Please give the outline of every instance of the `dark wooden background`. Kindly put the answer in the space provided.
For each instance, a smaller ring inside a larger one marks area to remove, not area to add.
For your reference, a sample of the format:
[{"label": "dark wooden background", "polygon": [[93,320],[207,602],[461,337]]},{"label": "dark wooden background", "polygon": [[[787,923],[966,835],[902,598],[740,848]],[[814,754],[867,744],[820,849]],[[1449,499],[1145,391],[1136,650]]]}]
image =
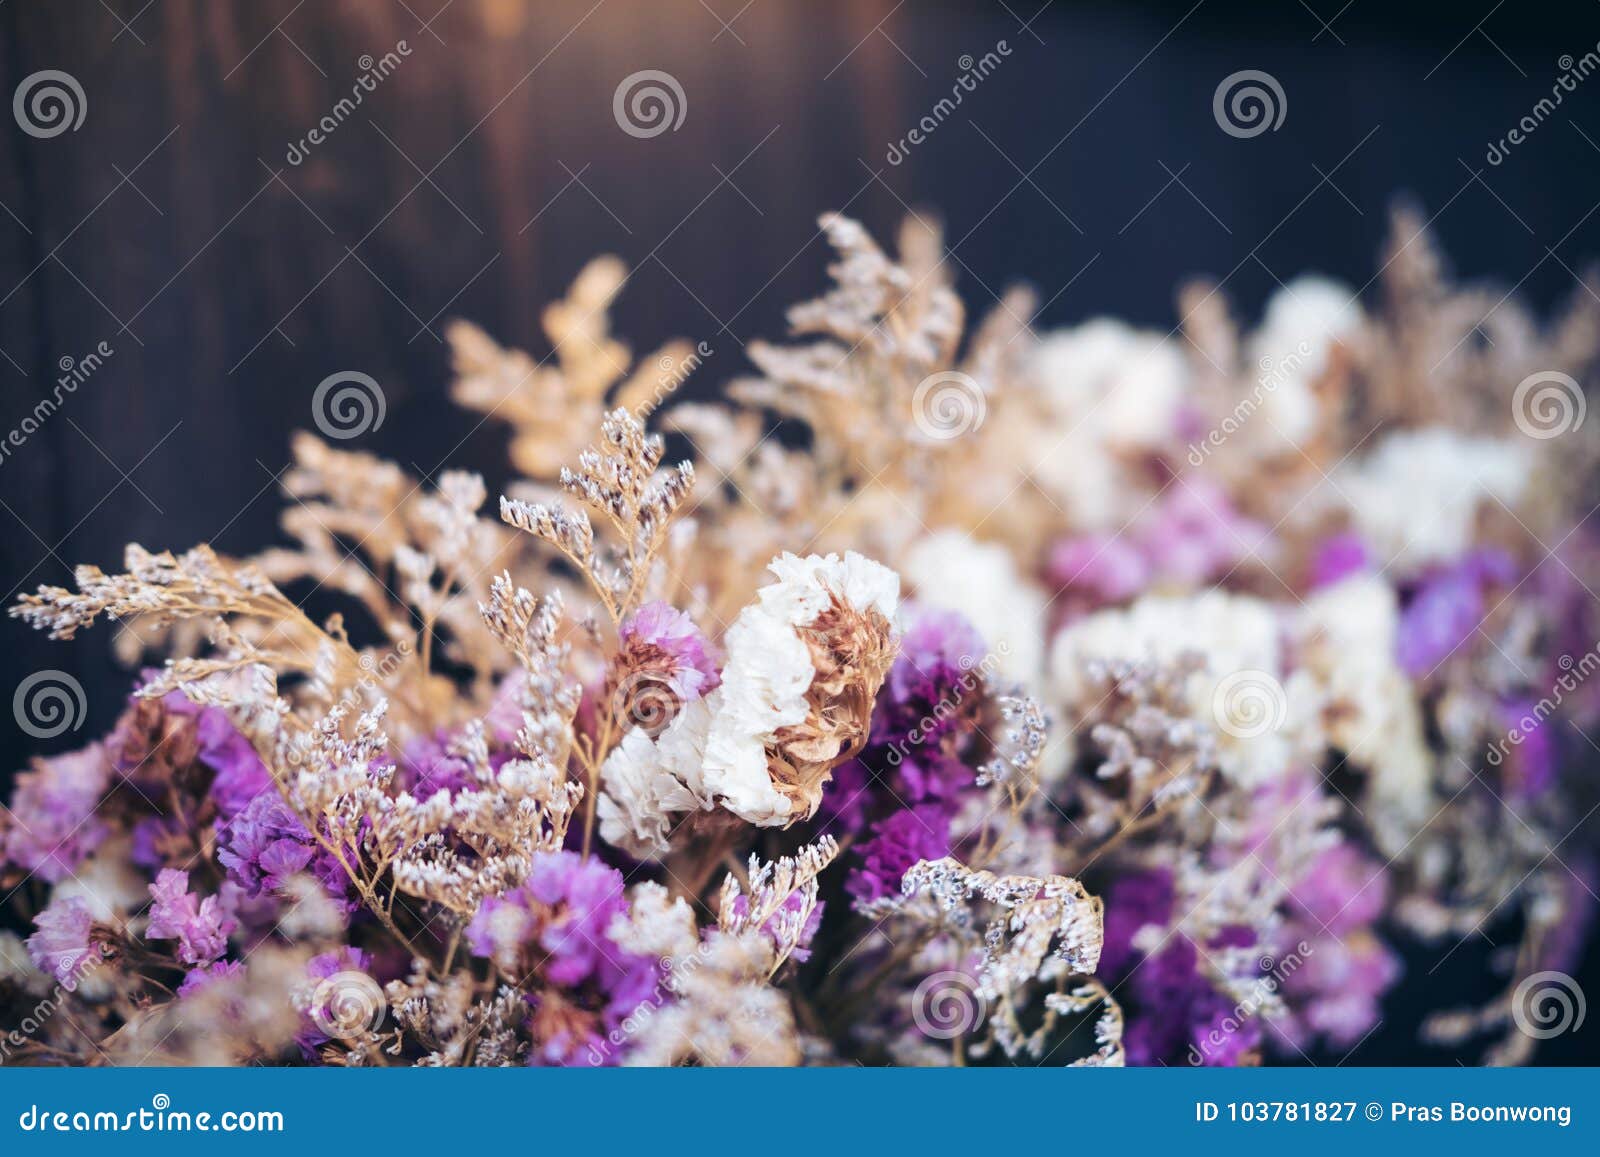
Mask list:
[{"label": "dark wooden background", "polygon": [[[75,562],[117,563],[124,542],[248,552],[272,540],[289,432],[309,425],[312,389],[335,370],[370,373],[386,392],[387,422],[358,443],[424,474],[461,464],[504,478],[504,429],[449,406],[442,323],[461,315],[543,355],[537,312],[595,252],[614,251],[639,268],[617,312],[618,328],[642,354],[670,335],[707,341],[715,350],[692,389],[708,390],[744,368],[742,344],[781,332],[783,306],[819,287],[826,255],[813,218],[840,207],[887,232],[910,205],[938,210],[957,244],[954,267],[969,304],[982,308],[1012,279],[1037,285],[1047,326],[1108,312],[1169,329],[1175,284],[1198,273],[1221,277],[1240,311],[1252,315],[1278,283],[1311,268],[1363,285],[1374,269],[1392,197],[1406,193],[1424,208],[1465,276],[1493,279],[1544,306],[1573,293],[1575,272],[1600,251],[1600,79],[1591,79],[1498,168],[1484,152],[1549,92],[1563,55],[1583,56],[1600,42],[1600,5],[1399,5],[1366,0],[1101,4],[864,0],[0,0],[0,96],[40,69],[64,69],[83,85],[88,111],[79,131],[38,140],[0,119],[0,437],[49,393],[60,363],[109,342],[115,353],[25,445],[0,462],[0,595],[63,580]],[[104,730],[118,713],[127,676],[112,665],[104,632],[59,646],[3,621],[1,694],[46,666],[69,671],[89,693],[83,730],[40,745],[0,715],[6,769]],[[1251,67],[1273,73],[1289,97],[1283,128],[1246,141],[1219,132],[1210,104],[1220,78]],[[617,83],[642,68],[671,72],[688,98],[682,128],[645,141],[623,134],[611,115]],[[980,57],[1004,39],[1011,55],[903,165],[888,165],[885,149],[950,90],[965,55]],[[411,55],[302,165],[285,154],[353,86],[364,54],[379,58],[404,39]],[[1435,977],[1416,969],[1408,991],[1482,987],[1483,954],[1462,951]],[[1401,1014],[1356,1059],[1425,1060]],[[1591,1044],[1564,1037],[1547,1059],[1595,1059]]]}]

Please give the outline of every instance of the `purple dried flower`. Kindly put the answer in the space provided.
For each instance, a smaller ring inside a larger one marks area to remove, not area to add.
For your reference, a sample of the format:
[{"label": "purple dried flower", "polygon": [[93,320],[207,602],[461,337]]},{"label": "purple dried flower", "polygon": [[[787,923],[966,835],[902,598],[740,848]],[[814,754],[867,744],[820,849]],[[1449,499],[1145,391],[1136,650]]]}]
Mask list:
[{"label": "purple dried flower", "polygon": [[232,879],[249,898],[280,890],[295,873],[309,870],[322,884],[327,893],[349,911],[348,878],[336,858],[319,847],[303,822],[274,791],[257,796],[239,815],[218,831],[217,858]]},{"label": "purple dried flower", "polygon": [[1162,868],[1127,874],[1116,880],[1108,891],[1104,916],[1104,941],[1099,969],[1106,975],[1119,976],[1132,964],[1137,953],[1133,943],[1139,931],[1146,926],[1166,926],[1171,917],[1174,900],[1174,880],[1170,870]]},{"label": "purple dried flower", "polygon": [[1367,930],[1358,930],[1341,938],[1328,936],[1304,941],[1303,963],[1282,979],[1282,992],[1289,1014],[1272,1019],[1271,1026],[1284,1040],[1302,1051],[1318,1036],[1337,1048],[1347,1048],[1359,1042],[1380,1020],[1382,996],[1400,976],[1400,964],[1395,954]]},{"label": "purple dried flower", "polygon": [[867,748],[856,758],[838,767],[819,813],[824,830],[871,834],[852,853],[860,863],[851,870],[845,887],[858,903],[898,893],[904,872],[918,860],[946,855],[950,849],[950,825],[964,798],[977,791],[975,770],[962,760],[977,733],[977,717],[988,693],[983,672],[987,651],[982,638],[960,614],[908,602],[901,608],[905,627],[899,652],[876,701]]},{"label": "purple dried flower", "polygon": [[627,911],[623,876],[615,868],[564,850],[536,855],[526,882],[504,896],[487,898],[466,929],[466,940],[474,955],[491,958],[516,979],[537,976],[545,987],[530,997],[532,1029],[537,1043],[533,1063],[578,1064],[600,1041],[602,1032],[613,1029],[652,995],[662,976],[657,960],[624,951],[608,936],[610,925]]},{"label": "purple dried flower", "polygon": [[[295,1041],[307,1061],[318,1062],[317,1048],[333,1039],[320,1026],[335,1023],[339,1017],[322,1001],[337,1000],[339,994],[336,986],[317,986],[312,989],[313,1006],[305,1010],[300,1028],[295,1035]],[[343,973],[361,973],[370,976],[373,962],[371,955],[362,949],[346,945],[335,950],[314,956],[306,964],[306,975],[312,981],[327,981]],[[372,997],[363,979],[360,994],[361,1000],[381,1000],[381,988],[377,997]],[[371,988],[376,989],[377,985],[374,978]]]},{"label": "purple dried flower", "polygon": [[0,832],[6,861],[53,884],[65,879],[109,835],[109,828],[94,812],[110,784],[111,766],[103,746],[97,743],[81,750],[35,761],[32,770],[18,774],[8,822]]},{"label": "purple dried flower", "polygon": [[79,973],[91,953],[90,934],[93,921],[88,903],[79,896],[53,900],[35,919],[36,931],[26,941],[29,956],[37,967],[50,974],[69,992],[75,989]]},{"label": "purple dried flower", "polygon": [[1414,677],[1426,675],[1471,637],[1485,616],[1487,589],[1492,585],[1507,585],[1515,580],[1515,567],[1508,555],[1496,550],[1474,550],[1452,565],[1431,570],[1418,581],[1401,611],[1397,632],[1397,658],[1401,668]]},{"label": "purple dried flower", "polygon": [[164,696],[161,703],[171,713],[195,718],[200,760],[216,773],[208,792],[224,822],[231,819],[272,786],[271,775],[247,737],[235,727],[224,710],[196,704],[177,691]]},{"label": "purple dried flower", "polygon": [[1331,585],[1368,568],[1371,560],[1364,542],[1358,534],[1345,532],[1326,537],[1317,547],[1311,565],[1310,583],[1313,589]]},{"label": "purple dried flower", "polygon": [[1368,926],[1380,918],[1387,905],[1387,881],[1384,868],[1365,856],[1350,843],[1338,843],[1320,854],[1303,877],[1295,881],[1290,895],[1291,909],[1307,916],[1316,927],[1337,935]]},{"label": "purple dried flower", "polygon": [[984,641],[963,616],[952,612],[909,604],[903,608],[906,625],[899,652],[888,675],[873,718],[872,744],[899,742],[929,747],[970,720],[970,708],[981,695],[982,676],[978,670],[987,655]]},{"label": "purple dried flower", "polygon": [[1514,735],[1517,739],[1493,750],[1490,761],[1502,768],[1502,777],[1508,795],[1525,800],[1541,795],[1555,783],[1557,770],[1557,750],[1552,734],[1545,726],[1537,703],[1530,699],[1510,700],[1500,706],[1499,723],[1509,737]]},{"label": "purple dried flower", "polygon": [[950,810],[938,804],[921,804],[896,812],[872,825],[870,838],[860,845],[861,866],[852,868],[846,882],[846,891],[860,903],[899,894],[904,874],[919,861],[942,858],[950,853]]},{"label": "purple dried flower", "polygon": [[189,873],[181,870],[163,869],[150,887],[152,902],[146,939],[175,939],[179,940],[178,957],[187,964],[202,965],[213,963],[226,952],[228,936],[238,928],[238,920],[215,895],[201,899],[188,891]]},{"label": "purple dried flower", "polygon": [[1239,514],[1220,487],[1208,479],[1196,477],[1176,484],[1135,522],[1118,533],[1099,532],[1062,539],[1052,548],[1047,566],[1049,577],[1065,590],[1086,594],[1090,608],[1124,602],[1161,583],[1187,589],[1213,582],[1251,555],[1265,550],[1271,535],[1261,524]]},{"label": "purple dried flower", "polygon": [[[793,960],[802,963],[810,959],[811,954],[809,946],[819,929],[825,905],[819,900],[807,916],[795,946],[790,955]],[[784,946],[775,926],[782,912],[797,913],[804,907],[805,897],[799,890],[789,894],[773,915],[762,927],[762,931],[768,935],[779,948]],[[749,897],[741,893],[735,897],[732,906],[734,915],[741,918],[749,912]]]},{"label": "purple dried flower", "polygon": [[1233,1066],[1261,1045],[1261,1019],[1242,1013],[1237,1000],[1220,991],[1202,969],[1198,947],[1185,934],[1172,934],[1161,947],[1136,966],[1124,982],[1137,1013],[1130,1015],[1124,1040],[1130,1065],[1144,1065],[1185,1063],[1204,1066]]},{"label": "purple dried flower", "polygon": [[176,996],[181,999],[203,991],[218,981],[244,975],[245,965],[241,962],[220,960],[193,969],[188,972],[176,991]]},{"label": "purple dried flower", "polygon": [[471,786],[473,782],[469,766],[465,760],[449,753],[450,736],[445,731],[432,736],[419,736],[406,743],[396,770],[396,785],[420,799],[427,799],[441,792],[455,793]]},{"label": "purple dried flower", "polygon": [[717,668],[710,658],[708,643],[690,616],[661,601],[652,601],[643,605],[621,625],[619,635],[623,650],[637,656],[659,651],[670,659],[668,682],[684,702],[697,699],[716,687],[719,680]]},{"label": "purple dried flower", "polygon": [[192,851],[194,841],[184,820],[175,815],[162,814],[139,817],[132,827],[130,858],[134,864],[152,873],[169,866]]},{"label": "purple dried flower", "polygon": [[1075,536],[1059,541],[1050,551],[1047,570],[1052,581],[1063,588],[1088,592],[1099,603],[1119,603],[1132,598],[1147,588],[1152,580],[1151,562],[1139,545],[1126,536],[1099,533]]}]

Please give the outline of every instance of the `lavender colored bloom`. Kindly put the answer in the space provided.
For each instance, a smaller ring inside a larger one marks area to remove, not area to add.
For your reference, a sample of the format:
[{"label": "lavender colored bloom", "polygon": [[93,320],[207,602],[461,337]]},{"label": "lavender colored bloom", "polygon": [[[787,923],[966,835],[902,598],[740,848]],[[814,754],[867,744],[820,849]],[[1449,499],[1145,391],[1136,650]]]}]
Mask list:
[{"label": "lavender colored bloom", "polygon": [[982,664],[986,653],[985,643],[964,617],[956,613],[908,604],[903,610],[907,624],[899,652],[887,678],[873,722],[873,744],[899,743],[931,748],[966,721],[960,708],[977,699],[982,677],[974,670]]},{"label": "lavender colored bloom", "polygon": [[1346,532],[1328,537],[1318,545],[1311,566],[1310,582],[1313,589],[1331,585],[1368,568],[1371,560],[1364,542],[1358,534]]},{"label": "lavender colored bloom", "polygon": [[36,761],[32,770],[18,774],[9,823],[0,832],[0,848],[6,861],[53,884],[65,879],[109,835],[109,828],[94,812],[109,786],[111,767],[103,746],[97,743],[82,750]]},{"label": "lavender colored bloom", "polygon": [[837,769],[819,812],[824,829],[871,834],[851,853],[859,863],[848,875],[846,889],[858,903],[898,893],[904,872],[919,860],[949,854],[951,824],[965,796],[977,790],[975,772],[962,758],[976,733],[976,717],[985,695],[982,669],[987,652],[983,639],[960,614],[908,602],[902,609],[905,627],[900,650],[877,698],[866,750]]},{"label": "lavender colored bloom", "polygon": [[1157,581],[1191,589],[1218,578],[1247,558],[1266,549],[1270,536],[1266,527],[1240,514],[1220,486],[1204,476],[1179,480],[1153,508],[1138,533]]},{"label": "lavender colored bloom", "polygon": [[209,793],[223,821],[230,820],[273,786],[270,774],[249,740],[234,725],[223,709],[196,704],[180,693],[174,691],[163,698],[162,703],[168,711],[196,719],[200,761],[216,772]]},{"label": "lavender colored bloom", "polygon": [[[310,981],[325,981],[345,972],[371,973],[373,960],[369,953],[359,948],[346,945],[335,950],[313,956],[306,964],[306,974]],[[306,1010],[302,1017],[302,1023],[295,1035],[295,1042],[300,1048],[305,1059],[312,1062],[318,1062],[316,1050],[332,1039],[318,1024],[319,1019],[326,1023],[333,1019],[326,1007],[318,1008],[314,1007]],[[313,986],[312,997],[317,998],[317,986]]]},{"label": "lavender colored bloom", "polygon": [[1119,603],[1132,598],[1147,588],[1152,580],[1152,565],[1144,550],[1129,538],[1119,535],[1096,533],[1062,539],[1051,550],[1047,566],[1049,577],[1063,589],[1087,591],[1098,604]]},{"label": "lavender colored bloom", "polygon": [[[790,954],[791,958],[802,963],[810,959],[811,954],[809,946],[819,929],[825,905],[819,901],[813,907],[801,929],[797,944]],[[762,930],[781,948],[781,941],[774,926],[784,912],[797,913],[804,905],[804,897],[798,890],[785,898],[778,911],[763,925]],[[749,912],[749,898],[742,893],[733,900],[732,908],[735,916],[743,918]]]},{"label": "lavender colored bloom", "polygon": [[403,751],[397,768],[396,780],[399,786],[420,799],[427,799],[441,792],[454,793],[472,786],[471,772],[466,761],[448,752],[449,735],[442,732],[433,736],[419,736],[408,742]]},{"label": "lavender colored bloom", "polygon": [[1138,519],[1118,533],[1099,532],[1062,539],[1052,548],[1047,566],[1048,575],[1063,589],[1087,595],[1090,608],[1127,601],[1156,585],[1165,584],[1188,589],[1214,581],[1250,555],[1265,549],[1271,535],[1260,523],[1239,515],[1222,489],[1208,479],[1195,478],[1176,485]]},{"label": "lavender colored bloom", "polygon": [[1133,963],[1137,953],[1133,942],[1140,930],[1148,925],[1165,926],[1171,918],[1174,896],[1173,874],[1168,869],[1154,869],[1149,871],[1131,873],[1116,880],[1109,890],[1104,914],[1104,940],[1099,969],[1106,975],[1121,975]]},{"label": "lavender colored bloom", "polygon": [[328,894],[349,909],[348,880],[337,859],[320,848],[302,821],[274,791],[257,796],[240,814],[218,832],[218,859],[232,880],[251,898],[282,889],[293,874],[309,870],[323,885]]},{"label": "lavender colored bloom", "polygon": [[371,972],[373,961],[371,955],[364,950],[353,946],[341,946],[339,949],[314,956],[307,962],[306,969],[308,977],[317,980],[329,979],[340,972],[350,971]]},{"label": "lavender colored bloom", "polygon": [[601,1033],[613,1029],[650,997],[662,979],[657,960],[624,951],[609,937],[608,928],[627,911],[623,876],[614,868],[572,852],[562,851],[535,855],[527,881],[503,896],[487,898],[466,929],[466,942],[474,955],[493,959],[506,971],[519,977],[535,970],[549,988],[532,998],[531,1022],[538,1044],[533,1063],[578,1064],[601,1040]]},{"label": "lavender colored bloom", "polygon": [[88,903],[79,896],[52,901],[35,919],[36,931],[26,941],[29,956],[37,967],[53,976],[68,991],[75,990],[79,973],[91,953],[90,934],[93,921]]},{"label": "lavender colored bloom", "polygon": [[1237,1065],[1261,1044],[1261,1024],[1258,1018],[1241,1016],[1237,1001],[1218,990],[1201,968],[1198,947],[1187,937],[1178,933],[1135,968],[1125,983],[1138,1011],[1129,1021],[1124,1039],[1130,1065],[1186,1063],[1210,1067]]},{"label": "lavender colored bloom", "polygon": [[860,846],[861,866],[850,869],[845,889],[859,903],[899,894],[904,874],[919,861],[942,858],[950,853],[950,813],[947,808],[934,804],[923,804],[895,812],[871,827],[872,836]]},{"label": "lavender colored bloom", "polygon": [[1281,962],[1294,961],[1295,968],[1278,968],[1285,1013],[1270,1022],[1276,1038],[1293,1050],[1304,1050],[1320,1038],[1332,1046],[1347,1048],[1361,1039],[1380,1019],[1382,996],[1400,975],[1399,960],[1370,929],[1388,907],[1385,870],[1348,843],[1340,843],[1323,852],[1291,890],[1288,918],[1276,937],[1283,947],[1274,955]]},{"label": "lavender colored bloom", "polygon": [[974,787],[974,772],[956,757],[973,734],[973,715],[983,694],[980,670],[986,651],[983,641],[962,615],[908,603],[903,609],[907,623],[899,654],[879,694],[872,719],[868,746],[861,756],[838,767],[821,809],[824,820],[849,831],[862,831],[870,817],[891,808],[933,800],[954,801],[962,791]]},{"label": "lavender colored bloom", "polygon": [[164,868],[150,887],[152,902],[146,939],[175,939],[179,941],[178,957],[186,963],[202,966],[214,962],[226,952],[229,935],[238,928],[238,921],[215,895],[201,899],[188,891],[189,875],[186,871]]},{"label": "lavender colored bloom", "polygon": [[1336,936],[1367,927],[1380,918],[1387,905],[1387,881],[1383,867],[1369,859],[1349,843],[1339,843],[1321,853],[1304,876],[1294,882],[1290,897],[1291,908],[1309,918],[1314,926]]},{"label": "lavender colored bloom", "polygon": [[1401,612],[1397,633],[1397,658],[1401,668],[1414,677],[1426,675],[1464,643],[1482,622],[1487,607],[1486,590],[1492,585],[1504,585],[1514,581],[1515,568],[1510,558],[1499,550],[1473,550],[1455,564],[1430,571],[1416,585]]},{"label": "lavender colored bloom", "polygon": [[676,694],[685,702],[697,699],[712,690],[720,680],[717,670],[709,655],[709,647],[702,633],[688,615],[661,601],[653,601],[643,605],[621,625],[619,635],[624,651],[638,657],[660,652],[669,659],[667,680]]},{"label": "lavender colored bloom", "polygon": [[[1261,1044],[1261,1024],[1240,1012],[1237,999],[1222,992],[1203,968],[1200,948],[1183,932],[1167,933],[1175,900],[1173,875],[1163,868],[1126,875],[1113,883],[1107,893],[1100,973],[1113,980],[1126,999],[1127,1028],[1124,1039],[1130,1065],[1187,1064],[1209,1066],[1234,1066]],[[1205,947],[1209,956],[1229,948],[1251,947],[1257,939],[1255,930],[1241,925],[1222,928]],[[1139,943],[1140,932],[1150,926],[1164,932],[1148,953]]]},{"label": "lavender colored bloom", "polygon": [[1505,753],[1498,761],[1508,794],[1518,799],[1527,800],[1543,794],[1555,783],[1557,768],[1557,750],[1551,731],[1545,727],[1535,702],[1530,699],[1516,699],[1500,705],[1499,723],[1508,736],[1514,732],[1518,740],[1504,749]]},{"label": "lavender colored bloom", "polygon": [[188,972],[176,991],[176,996],[181,999],[197,994],[218,981],[244,975],[245,965],[241,962],[220,960],[193,969]]},{"label": "lavender colored bloom", "polygon": [[171,865],[176,854],[192,849],[192,839],[186,823],[179,816],[162,814],[139,817],[132,827],[130,858],[134,864],[152,873]]},{"label": "lavender colored bloom", "polygon": [[1381,1018],[1381,997],[1400,976],[1399,960],[1378,938],[1364,929],[1343,936],[1306,940],[1302,964],[1283,978],[1282,993],[1289,1010],[1287,1016],[1273,1019],[1270,1026],[1285,1041],[1302,1050],[1319,1037],[1335,1048],[1349,1048],[1361,1040]]}]

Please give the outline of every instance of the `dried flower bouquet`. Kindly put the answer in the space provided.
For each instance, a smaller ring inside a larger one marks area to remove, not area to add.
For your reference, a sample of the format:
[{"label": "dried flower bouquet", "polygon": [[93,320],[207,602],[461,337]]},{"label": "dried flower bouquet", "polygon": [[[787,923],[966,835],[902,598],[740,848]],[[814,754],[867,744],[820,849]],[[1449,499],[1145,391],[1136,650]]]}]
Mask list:
[{"label": "dried flower bouquet", "polygon": [[[1543,330],[1506,300],[1448,286],[1421,224],[1400,214],[1372,313],[1348,289],[1311,277],[1282,288],[1257,328],[1241,334],[1215,288],[1186,291],[1181,334],[1145,333],[1107,319],[1036,337],[1027,294],[1011,293],[969,334],[934,229],[913,218],[893,260],[852,220],[827,216],[835,286],[790,314],[800,345],[750,345],[757,376],[731,384],[726,403],[664,405],[695,351],[677,342],[635,367],[605,317],[627,274],[615,260],[595,261],[544,319],[553,355],[539,362],[462,323],[452,328],[458,402],[509,423],[519,482],[491,520],[481,478],[450,471],[427,489],[384,460],[297,437],[282,546],[248,560],[129,547],[123,574],[79,567],[74,590],[45,586],[11,613],[63,640],[107,618],[127,659],[163,649],[109,737],[23,771],[0,823],[0,874],[14,931],[0,932],[0,994],[11,1062],[37,1064],[642,1065],[1250,1063],[1353,1048],[1376,1026],[1405,941],[1445,952],[1497,919],[1517,929],[1501,996],[1476,1009],[1434,1009],[1430,1039],[1508,1063],[1531,1057],[1529,980],[1574,969],[1595,897],[1583,769],[1596,714],[1598,548],[1584,511],[1600,458],[1581,390],[1600,354],[1600,299],[1589,287],[1560,322]],[[312,621],[289,592],[314,585],[350,601],[351,620]],[[656,425],[701,464],[668,465]]]}]

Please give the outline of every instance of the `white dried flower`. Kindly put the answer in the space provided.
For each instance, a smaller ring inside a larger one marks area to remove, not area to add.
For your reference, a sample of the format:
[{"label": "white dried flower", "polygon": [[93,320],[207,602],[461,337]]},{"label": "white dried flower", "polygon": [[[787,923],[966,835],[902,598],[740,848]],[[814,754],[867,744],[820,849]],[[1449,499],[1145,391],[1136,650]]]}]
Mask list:
[{"label": "white dried flower", "polygon": [[1430,564],[1455,560],[1473,545],[1478,515],[1498,503],[1515,509],[1527,490],[1533,463],[1531,443],[1466,436],[1443,428],[1397,431],[1384,437],[1368,457],[1339,469],[1322,495],[1335,505],[1347,504],[1356,527],[1379,556],[1379,562],[1405,575]]},{"label": "white dried flower", "polygon": [[1362,309],[1349,287],[1319,276],[1301,276],[1277,291],[1269,300],[1261,326],[1251,335],[1248,348],[1253,377],[1261,387],[1259,416],[1271,431],[1260,436],[1272,449],[1287,449],[1279,444],[1285,439],[1293,446],[1305,445],[1319,430],[1321,413],[1315,387],[1329,368],[1335,344],[1352,340],[1363,324]]},{"label": "white dried flower", "polygon": [[[1175,665],[1200,655],[1205,662],[1192,668],[1186,683],[1193,717],[1219,727],[1218,760],[1223,772],[1242,784],[1256,784],[1283,773],[1292,760],[1287,722],[1280,617],[1274,606],[1253,597],[1213,590],[1192,597],[1144,596],[1126,609],[1101,611],[1071,625],[1057,636],[1052,647],[1051,668],[1054,690],[1069,722],[1079,721],[1094,704],[1094,661]],[[1222,714],[1230,687],[1243,681],[1252,709],[1267,712],[1262,721],[1238,728]]]},{"label": "white dried flower", "polygon": [[1045,593],[1021,574],[1009,551],[999,545],[977,541],[962,533],[951,530],[934,533],[915,543],[903,560],[902,571],[920,603],[961,614],[969,621],[997,657],[997,669],[1035,692],[1042,686],[1047,600]]}]

